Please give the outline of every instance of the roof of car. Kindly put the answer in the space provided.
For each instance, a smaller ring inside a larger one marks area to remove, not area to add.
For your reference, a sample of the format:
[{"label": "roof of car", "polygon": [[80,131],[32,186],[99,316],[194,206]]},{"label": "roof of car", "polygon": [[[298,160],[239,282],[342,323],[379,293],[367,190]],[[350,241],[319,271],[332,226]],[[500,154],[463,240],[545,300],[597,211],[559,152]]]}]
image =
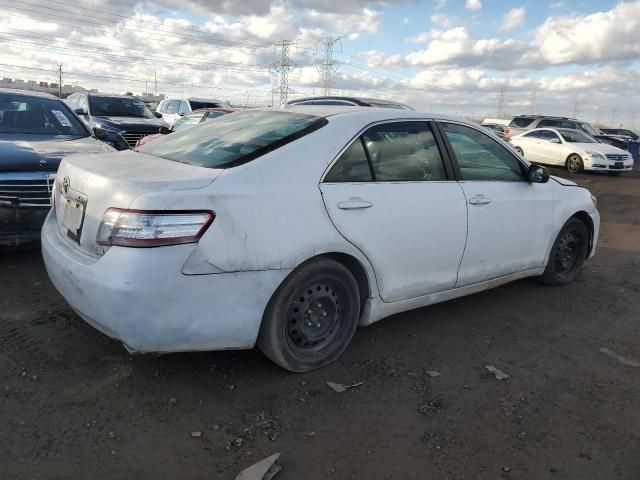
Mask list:
[{"label": "roof of car", "polygon": [[351,116],[366,117],[372,121],[377,121],[401,119],[429,119],[450,120],[474,126],[478,126],[463,119],[440,114],[437,114],[412,110],[394,109],[379,107],[319,105],[286,105],[280,108],[276,107],[267,107],[256,110],[273,111],[293,112],[327,118],[337,116]]},{"label": "roof of car", "polygon": [[190,113],[205,112],[218,111],[227,113],[231,113],[235,111],[234,109],[221,107],[209,107],[207,108],[202,108],[194,110]]},{"label": "roof of car", "polygon": [[298,99],[291,100],[288,104],[296,104],[302,102],[312,101],[319,100],[327,100],[350,101],[356,103],[368,104],[391,105],[395,105],[412,108],[400,102],[388,100],[371,98],[364,97],[344,96],[318,96],[316,97],[309,97]]},{"label": "roof of car", "polygon": [[41,98],[54,99],[58,100],[59,98],[49,93],[28,90],[24,90],[4,88],[0,88],[0,93],[6,93],[15,95],[19,95],[29,97],[36,97]]}]

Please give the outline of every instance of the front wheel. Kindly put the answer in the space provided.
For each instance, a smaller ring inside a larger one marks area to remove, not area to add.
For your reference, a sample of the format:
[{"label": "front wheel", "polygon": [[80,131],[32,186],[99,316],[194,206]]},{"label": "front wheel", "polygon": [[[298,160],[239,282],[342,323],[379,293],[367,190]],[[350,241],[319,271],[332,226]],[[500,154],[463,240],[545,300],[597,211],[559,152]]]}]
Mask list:
[{"label": "front wheel", "polygon": [[552,286],[564,285],[569,283],[574,280],[581,269],[583,264],[586,259],[589,243],[589,236],[588,231],[584,223],[580,220],[576,218],[572,218],[562,228],[555,241],[552,248],[546,269],[541,277],[542,282]]},{"label": "front wheel", "polygon": [[299,267],[283,282],[270,301],[264,315],[258,338],[258,346],[265,355],[281,367],[293,372],[305,372],[321,368],[336,360],[347,347],[356,329],[360,312],[360,296],[357,282],[349,270],[341,264],[329,258],[320,258],[306,263]]},{"label": "front wheel", "polygon": [[578,154],[573,154],[569,156],[566,162],[566,168],[569,172],[574,173],[579,173],[584,170],[584,166],[582,158]]}]

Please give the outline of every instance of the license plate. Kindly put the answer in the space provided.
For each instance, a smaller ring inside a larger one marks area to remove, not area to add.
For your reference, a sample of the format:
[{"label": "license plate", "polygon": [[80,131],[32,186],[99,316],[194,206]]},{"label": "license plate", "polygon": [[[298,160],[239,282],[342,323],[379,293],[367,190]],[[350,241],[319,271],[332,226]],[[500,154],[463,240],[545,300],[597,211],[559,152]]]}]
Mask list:
[{"label": "license plate", "polygon": [[83,225],[85,213],[85,203],[82,202],[75,199],[69,198],[62,196],[65,206],[63,215],[62,224],[67,230],[67,234],[70,238],[79,243]]},{"label": "license plate", "polygon": [[615,167],[618,168],[623,168],[623,162],[615,162]]}]

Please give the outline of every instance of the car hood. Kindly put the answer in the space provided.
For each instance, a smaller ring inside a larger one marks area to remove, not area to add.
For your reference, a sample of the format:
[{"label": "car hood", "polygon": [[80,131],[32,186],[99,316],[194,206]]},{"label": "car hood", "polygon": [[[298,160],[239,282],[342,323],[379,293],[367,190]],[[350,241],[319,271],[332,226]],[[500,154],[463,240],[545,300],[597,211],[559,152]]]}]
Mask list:
[{"label": "car hood", "polygon": [[574,146],[580,148],[584,150],[589,150],[598,152],[604,154],[614,154],[618,155],[627,154],[628,152],[619,148],[613,146],[605,143],[568,143],[567,146]]},{"label": "car hood", "polygon": [[108,127],[109,126],[126,130],[133,130],[141,132],[157,133],[159,128],[167,125],[167,123],[160,119],[156,118],[142,118],[115,116],[96,116],[92,117],[92,124],[103,124]]},{"label": "car hood", "polygon": [[0,172],[51,171],[56,171],[62,158],[68,155],[78,153],[104,153],[114,151],[110,146],[91,137],[80,138],[71,136],[59,136],[24,134],[0,134]]}]

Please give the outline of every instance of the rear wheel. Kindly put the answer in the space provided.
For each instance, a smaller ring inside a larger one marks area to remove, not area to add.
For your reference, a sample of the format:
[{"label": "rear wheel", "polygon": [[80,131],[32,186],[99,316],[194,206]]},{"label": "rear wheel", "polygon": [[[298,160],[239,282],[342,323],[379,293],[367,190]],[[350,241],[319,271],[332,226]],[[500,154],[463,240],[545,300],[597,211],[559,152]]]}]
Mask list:
[{"label": "rear wheel", "polygon": [[573,281],[581,269],[587,254],[589,243],[589,236],[588,231],[584,223],[576,218],[571,218],[564,226],[558,235],[553,245],[547,266],[541,278],[543,282],[549,285],[564,285]]},{"label": "rear wheel", "polygon": [[270,301],[265,312],[258,339],[258,346],[265,355],[283,368],[295,372],[304,372],[323,367],[334,361],[343,353],[350,341],[357,326],[360,310],[360,297],[357,282],[349,270],[341,264],[331,259],[321,258],[304,264],[293,272],[278,289]]},{"label": "rear wheel", "polygon": [[569,172],[574,173],[581,173],[584,169],[584,165],[581,157],[576,154],[572,154],[567,158],[566,163],[566,168]]}]

